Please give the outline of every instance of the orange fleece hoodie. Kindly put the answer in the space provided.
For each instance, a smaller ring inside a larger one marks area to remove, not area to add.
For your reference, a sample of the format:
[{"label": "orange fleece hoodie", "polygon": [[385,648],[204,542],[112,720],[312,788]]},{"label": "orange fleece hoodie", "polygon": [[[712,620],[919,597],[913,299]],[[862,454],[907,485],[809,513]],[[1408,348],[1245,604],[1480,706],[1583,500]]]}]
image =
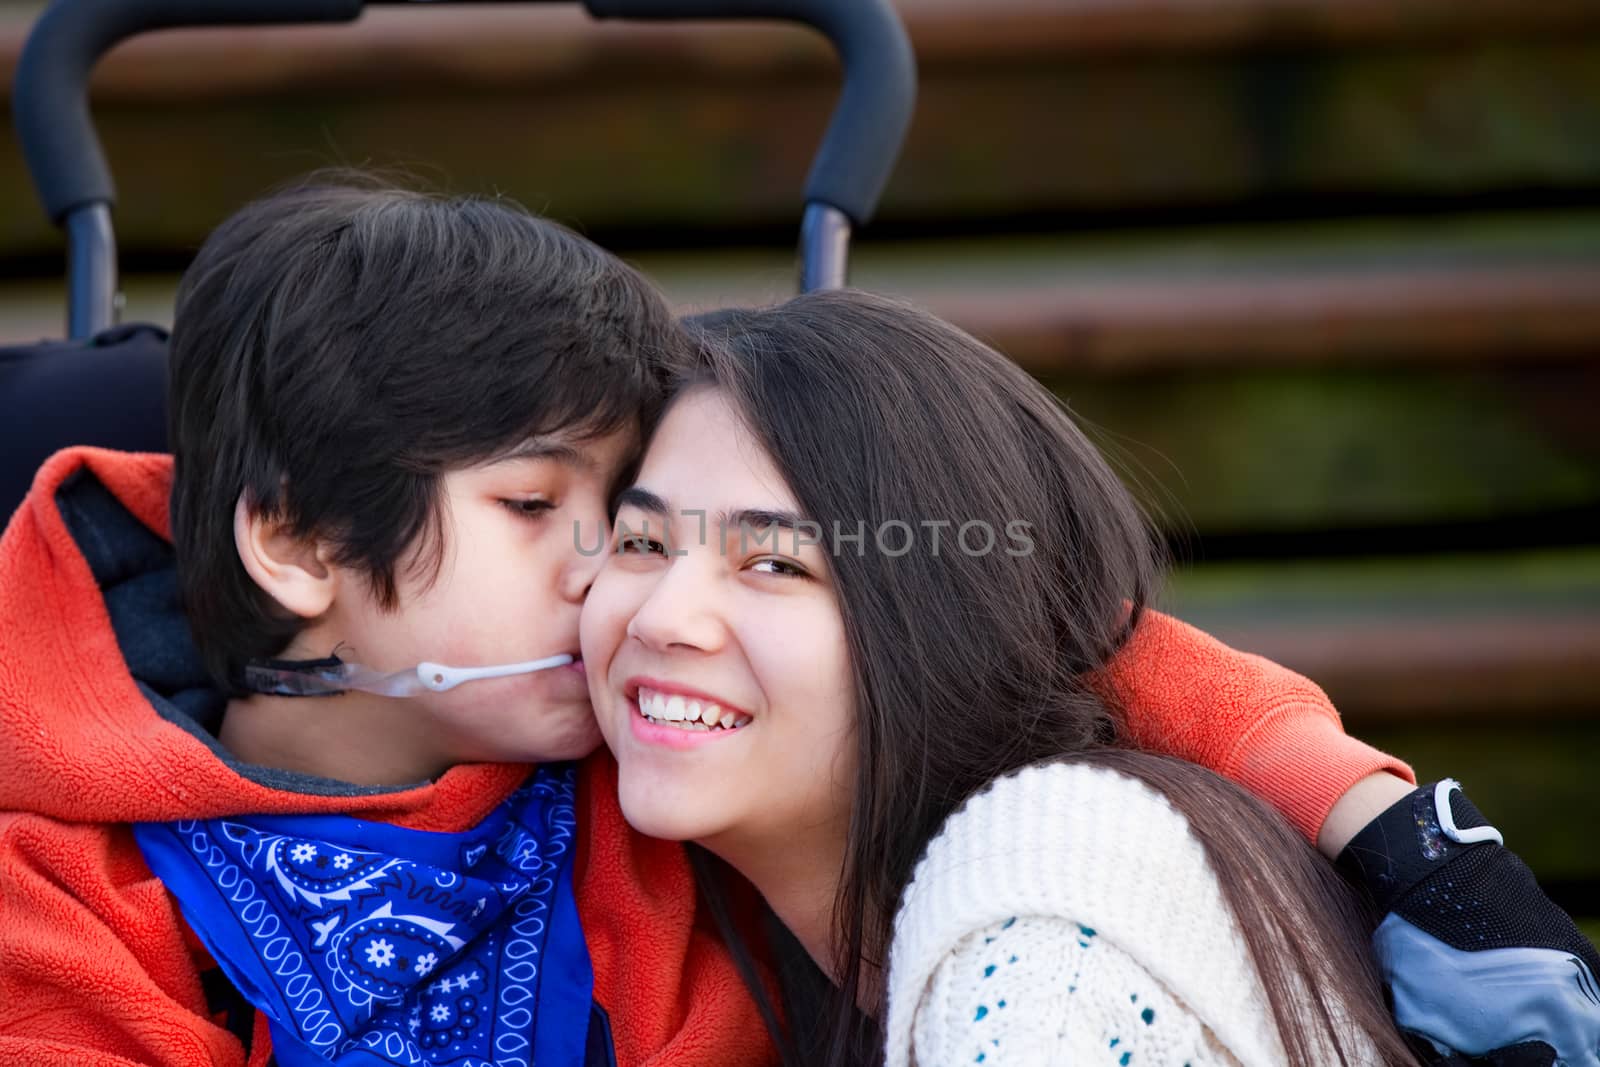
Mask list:
[{"label": "orange fleece hoodie", "polygon": [[[248,813],[346,813],[417,829],[459,831],[479,822],[528,776],[525,765],[458,765],[432,783],[387,791],[331,792],[313,782],[294,789],[232,761],[201,728],[131,673],[105,590],[135,575],[95,571],[65,510],[86,481],[98,483],[141,528],[166,541],[170,457],[73,448],[50,459],[0,541],[0,733],[6,755],[0,769],[0,1062],[12,1064],[258,1065],[271,1053],[259,1016],[249,1050],[208,1007],[206,987],[217,973],[137,849],[128,823]],[[594,999],[609,1013],[617,1064],[710,1067],[767,1063],[773,1057],[755,1008],[697,902],[683,848],[634,834],[616,804],[615,764],[602,752],[585,763],[579,786],[580,840],[573,880],[595,975]],[[1312,841],[1332,803],[1362,776],[1385,768],[1410,778],[1409,768],[1343,734],[1332,706],[1316,686],[1279,666],[1231,650],[1176,620],[1151,613],[1104,678],[1108,691],[1124,702],[1138,743],[1213,767],[1275,804]]]}]

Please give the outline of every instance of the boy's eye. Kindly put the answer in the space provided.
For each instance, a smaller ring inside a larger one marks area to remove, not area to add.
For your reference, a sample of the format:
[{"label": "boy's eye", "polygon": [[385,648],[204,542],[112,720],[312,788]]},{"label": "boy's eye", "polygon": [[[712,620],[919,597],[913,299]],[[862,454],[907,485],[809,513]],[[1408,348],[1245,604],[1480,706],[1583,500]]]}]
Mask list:
[{"label": "boy's eye", "polygon": [[508,499],[500,500],[501,505],[514,514],[526,518],[535,518],[543,513],[553,509],[555,505],[550,501],[536,498],[528,499]]},{"label": "boy's eye", "polygon": [[760,573],[789,577],[809,577],[809,573],[802,567],[790,561],[781,558],[763,557],[752,562],[749,568]]}]

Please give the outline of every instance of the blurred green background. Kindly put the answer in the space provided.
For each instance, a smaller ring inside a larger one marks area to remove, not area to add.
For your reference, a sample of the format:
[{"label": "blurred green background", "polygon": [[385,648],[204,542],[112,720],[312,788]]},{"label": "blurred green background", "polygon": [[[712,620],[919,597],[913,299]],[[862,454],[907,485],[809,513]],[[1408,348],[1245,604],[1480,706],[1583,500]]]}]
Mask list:
[{"label": "blurred green background", "polygon": [[[1095,432],[1160,518],[1181,561],[1166,606],[1236,645],[1280,659],[1323,683],[1357,734],[1412,761],[1422,777],[1458,776],[1559,900],[1600,936],[1600,792],[1600,196],[1600,4],[1568,0],[901,0],[923,71],[918,117],[879,218],[856,242],[854,282],[918,299],[988,339],[1051,385]],[[792,27],[596,25],[574,6],[376,9],[352,27],[161,33],[118,49],[96,73],[94,107],[119,186],[118,220],[129,318],[168,322],[175,277],[209,227],[279,180],[329,164],[397,165],[448,191],[500,191],[572,224],[646,268],[685,309],[768,299],[790,292],[803,174],[835,95],[836,63],[816,37]],[[13,139],[0,139],[0,343],[61,334],[61,241],[38,210]],[[9,79],[35,4],[0,1],[0,65]]]}]

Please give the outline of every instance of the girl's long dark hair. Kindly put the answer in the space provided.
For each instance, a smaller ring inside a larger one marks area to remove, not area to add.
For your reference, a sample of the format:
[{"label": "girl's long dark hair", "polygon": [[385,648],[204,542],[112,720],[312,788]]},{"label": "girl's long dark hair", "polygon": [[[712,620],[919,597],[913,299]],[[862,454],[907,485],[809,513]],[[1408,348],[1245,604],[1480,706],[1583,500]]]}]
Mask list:
[{"label": "girl's long dark hair", "polygon": [[[857,1010],[875,968],[886,968],[894,913],[924,847],[962,801],[999,776],[1036,762],[1069,758],[1109,765],[1145,781],[1171,799],[1203,842],[1250,948],[1292,1063],[1314,1062],[1319,1044],[1348,1053],[1348,1031],[1334,1027],[1322,995],[1303,1003],[1305,990],[1325,991],[1390,1063],[1414,1063],[1389,1019],[1366,947],[1369,925],[1345,884],[1281,818],[1228,782],[1196,766],[1116,748],[1117,716],[1087,683],[1132,632],[1161,577],[1160,555],[1137,504],[1056,399],[1004,357],[934,316],[884,298],[849,291],[809,294],[767,310],[719,312],[690,321],[700,353],[681,383],[719,388],[769,453],[805,515],[822,526],[855,675],[857,770],[847,848],[835,908],[838,950],[831,983],[775,922],[771,933],[782,1005],[775,1008],[727,911],[729,869],[705,853],[696,858],[702,886],[790,1065],[873,1063],[883,1054],[871,1015]],[[898,555],[904,528],[895,526],[894,552],[881,551],[872,533],[902,523],[918,534],[914,550]],[[861,531],[864,543],[829,536]]]}]

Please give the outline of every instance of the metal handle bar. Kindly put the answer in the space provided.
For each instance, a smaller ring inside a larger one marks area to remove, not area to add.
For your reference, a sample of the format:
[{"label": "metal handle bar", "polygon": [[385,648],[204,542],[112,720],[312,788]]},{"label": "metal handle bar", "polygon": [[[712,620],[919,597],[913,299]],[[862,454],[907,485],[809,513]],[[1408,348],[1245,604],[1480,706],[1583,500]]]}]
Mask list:
[{"label": "metal handle bar", "polygon": [[[14,97],[15,126],[34,185],[51,219],[67,229],[69,242],[69,337],[86,338],[113,323],[116,300],[116,256],[110,209],[115,199],[114,185],[90,116],[87,92],[89,73],[102,55],[120,41],[148,30],[174,27],[353,21],[363,10],[363,0],[55,0],[32,28],[19,60]],[[904,29],[887,0],[585,0],[596,18],[677,19],[702,18],[783,19],[808,23],[832,40],[844,64],[844,87],[808,178],[801,252],[803,289],[844,285],[850,227],[869,220],[900,150],[915,99],[915,64]]]}]

